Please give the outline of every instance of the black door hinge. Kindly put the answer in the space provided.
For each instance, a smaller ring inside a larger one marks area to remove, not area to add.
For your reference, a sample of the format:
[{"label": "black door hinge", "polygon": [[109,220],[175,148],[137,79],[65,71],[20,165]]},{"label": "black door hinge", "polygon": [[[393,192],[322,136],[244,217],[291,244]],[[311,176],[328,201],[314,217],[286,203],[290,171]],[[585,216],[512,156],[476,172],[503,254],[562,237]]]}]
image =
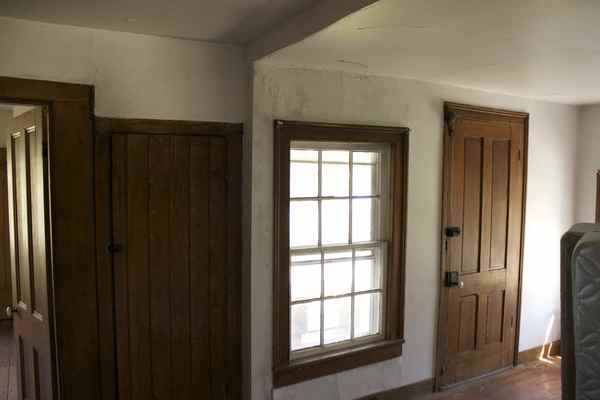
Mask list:
[{"label": "black door hinge", "polygon": [[48,157],[48,144],[45,142],[43,142],[42,145],[42,157],[45,159],[49,158]]},{"label": "black door hinge", "polygon": [[122,244],[114,243],[111,242],[107,244],[107,251],[112,254],[121,252],[123,248]]}]

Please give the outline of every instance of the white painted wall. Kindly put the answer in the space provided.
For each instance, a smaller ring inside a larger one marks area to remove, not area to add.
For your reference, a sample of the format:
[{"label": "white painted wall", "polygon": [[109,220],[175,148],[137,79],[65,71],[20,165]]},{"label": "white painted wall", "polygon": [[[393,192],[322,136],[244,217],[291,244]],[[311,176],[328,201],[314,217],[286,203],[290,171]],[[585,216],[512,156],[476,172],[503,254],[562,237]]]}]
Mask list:
[{"label": "white painted wall", "polygon": [[7,134],[8,122],[13,116],[13,112],[9,109],[0,109],[0,148],[5,148],[6,146],[6,138]]},{"label": "white painted wall", "polygon": [[596,188],[596,174],[600,167],[600,104],[580,107],[580,133],[578,145],[578,153],[577,157],[578,161],[577,178],[577,213],[576,217],[578,222],[595,222]]},{"label": "white painted wall", "polygon": [[[408,80],[303,69],[277,69],[262,65],[256,68],[253,87],[252,160],[252,240],[251,244],[252,304],[252,399],[294,400],[310,399],[347,400],[433,377],[438,302],[441,190],[442,127],[444,100],[530,112],[529,169],[525,239],[523,297],[520,350],[528,349],[559,338],[559,243],[561,235],[575,220],[575,199],[576,141],[578,130],[578,109],[573,107]],[[406,327],[404,355],[400,358],[272,391],[271,360],[272,334],[272,261],[273,220],[272,187],[273,119],[283,119],[405,126],[410,128],[410,162],[408,204],[406,283]]]},{"label": "white painted wall", "polygon": [[242,122],[246,116],[247,106],[247,70],[244,50],[240,47],[185,40],[73,27],[4,18],[0,18],[0,76],[6,76],[89,84],[96,85],[96,115],[113,117],[171,119],[231,122]]}]

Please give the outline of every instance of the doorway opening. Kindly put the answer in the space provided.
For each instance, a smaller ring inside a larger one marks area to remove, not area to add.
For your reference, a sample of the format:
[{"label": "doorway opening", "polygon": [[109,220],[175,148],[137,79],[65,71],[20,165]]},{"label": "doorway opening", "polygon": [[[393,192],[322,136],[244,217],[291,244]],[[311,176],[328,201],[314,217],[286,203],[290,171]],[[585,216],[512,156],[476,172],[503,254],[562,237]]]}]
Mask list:
[{"label": "doorway opening", "polygon": [[[46,313],[47,307],[35,299],[47,293],[47,283],[39,273],[42,268],[40,264],[45,263],[45,250],[36,245],[36,239],[44,230],[43,224],[35,224],[33,218],[43,221],[38,215],[45,213],[44,201],[36,202],[35,198],[44,198],[44,170],[42,149],[47,125],[44,108],[38,105],[0,103],[0,400],[12,400],[18,398],[19,379],[28,380],[28,375],[18,376],[19,364],[27,364],[35,350],[39,362],[39,350],[33,347],[28,350],[20,330],[27,329],[30,323],[47,325],[47,321],[40,321],[39,317]],[[34,207],[36,203],[40,204],[39,208]],[[13,199],[12,206],[8,199]],[[21,344],[17,351],[17,343]]]}]

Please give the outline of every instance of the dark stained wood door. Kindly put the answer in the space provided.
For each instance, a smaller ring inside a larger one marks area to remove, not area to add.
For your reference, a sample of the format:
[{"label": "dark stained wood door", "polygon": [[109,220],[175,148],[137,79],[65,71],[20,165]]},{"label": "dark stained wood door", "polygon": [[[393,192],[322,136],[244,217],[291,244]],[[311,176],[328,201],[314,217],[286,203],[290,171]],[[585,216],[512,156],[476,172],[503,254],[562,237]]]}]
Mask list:
[{"label": "dark stained wood door", "polygon": [[[7,153],[6,148],[0,148],[0,310],[4,310],[8,306],[12,305],[12,293],[11,270],[10,258],[9,233],[8,207],[7,164]],[[9,317],[4,313],[0,311],[0,319],[5,319]]]},{"label": "dark stained wood door", "polygon": [[[455,110],[447,106],[447,127],[445,141],[445,163],[443,263],[444,278],[440,318],[438,372],[438,384],[443,387],[513,365],[517,327],[517,303],[519,288],[522,227],[525,139],[526,128],[524,116],[496,114],[491,110]],[[454,278],[447,273],[455,273]]]},{"label": "dark stained wood door", "polygon": [[49,313],[49,287],[50,275],[49,252],[47,161],[44,150],[47,142],[47,132],[45,112],[39,106],[34,109],[10,121],[9,128],[8,165],[9,172],[8,177],[10,233],[10,253],[12,269],[13,303],[14,309],[12,313],[16,348],[18,391],[19,399],[28,399],[37,400],[53,398],[53,383],[54,379],[51,334],[51,317]]},{"label": "dark stained wood door", "polygon": [[164,134],[112,134],[112,186],[114,273],[116,315],[117,383],[119,400],[159,400],[192,399],[236,400],[241,398],[240,301],[240,276],[238,242],[239,213],[230,194],[238,193],[231,185],[236,180],[229,178],[240,171],[231,171],[231,143],[219,136],[172,135]]}]

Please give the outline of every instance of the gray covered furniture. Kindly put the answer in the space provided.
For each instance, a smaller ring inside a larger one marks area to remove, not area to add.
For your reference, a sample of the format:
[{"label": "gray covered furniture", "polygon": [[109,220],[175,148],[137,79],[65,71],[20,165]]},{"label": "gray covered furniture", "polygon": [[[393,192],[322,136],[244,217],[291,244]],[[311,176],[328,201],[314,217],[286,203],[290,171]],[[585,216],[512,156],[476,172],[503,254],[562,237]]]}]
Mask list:
[{"label": "gray covered furniture", "polygon": [[561,309],[562,395],[562,400],[600,400],[600,224],[576,224],[562,237],[561,250]]}]

